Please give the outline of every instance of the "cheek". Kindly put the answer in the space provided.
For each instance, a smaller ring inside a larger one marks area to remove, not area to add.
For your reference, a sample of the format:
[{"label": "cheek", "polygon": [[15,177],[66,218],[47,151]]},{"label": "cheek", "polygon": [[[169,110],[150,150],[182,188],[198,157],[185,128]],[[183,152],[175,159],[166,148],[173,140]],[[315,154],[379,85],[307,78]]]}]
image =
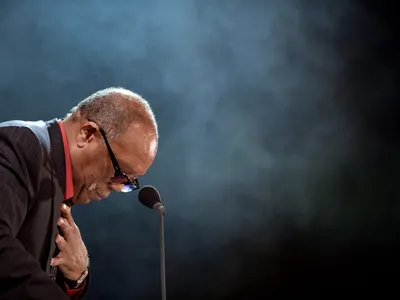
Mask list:
[{"label": "cheek", "polygon": [[[111,168],[105,164],[106,165],[101,165],[98,164],[94,165],[91,171],[90,178],[90,182],[99,183],[106,183],[110,182],[110,180],[114,173],[112,172],[112,168]],[[111,169],[111,173],[110,171]]]},{"label": "cheek", "polygon": [[89,165],[87,170],[86,177],[86,181],[90,183],[95,183],[104,182],[105,180],[109,181],[112,175],[110,177],[110,173],[111,175],[113,171],[112,164],[108,164],[109,158],[107,157],[103,158],[105,155],[102,153],[98,153],[100,154],[92,155],[91,157]]},{"label": "cheek", "polygon": [[107,184],[111,182],[111,179],[113,175],[110,175],[110,172],[105,172],[107,173],[103,174],[103,176],[101,180],[102,183]]},{"label": "cheek", "polygon": [[111,178],[110,173],[109,171],[108,173],[106,168],[99,168],[99,166],[92,168],[88,178],[88,182],[93,183],[104,183],[110,181]]}]

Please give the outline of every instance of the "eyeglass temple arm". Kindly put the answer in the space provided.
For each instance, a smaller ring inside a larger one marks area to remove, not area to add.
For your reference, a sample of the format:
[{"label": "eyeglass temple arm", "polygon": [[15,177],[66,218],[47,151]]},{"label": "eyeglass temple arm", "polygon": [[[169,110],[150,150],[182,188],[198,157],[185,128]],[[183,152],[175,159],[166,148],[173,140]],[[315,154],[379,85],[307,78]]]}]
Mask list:
[{"label": "eyeglass temple arm", "polygon": [[122,173],[122,172],[119,167],[115,156],[105,136],[105,133],[103,129],[101,127],[99,130],[103,137],[107,148],[111,159],[113,164],[114,169],[116,173]]}]

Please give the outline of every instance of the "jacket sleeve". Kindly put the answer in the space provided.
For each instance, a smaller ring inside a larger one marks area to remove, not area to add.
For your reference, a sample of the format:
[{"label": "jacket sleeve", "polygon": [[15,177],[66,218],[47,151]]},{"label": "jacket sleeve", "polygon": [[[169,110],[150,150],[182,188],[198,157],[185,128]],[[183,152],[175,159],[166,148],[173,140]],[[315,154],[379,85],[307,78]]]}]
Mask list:
[{"label": "jacket sleeve", "polygon": [[27,251],[17,238],[18,231],[24,220],[28,210],[32,193],[32,181],[36,181],[41,167],[42,148],[39,141],[30,129],[21,127],[0,127],[0,253],[0,299],[13,299],[52,300],[56,299],[63,300],[69,299],[63,290],[42,270],[38,261]]},{"label": "jacket sleeve", "polygon": [[89,271],[87,276],[80,287],[76,289],[72,289],[68,287],[68,286],[65,282],[65,278],[61,272],[58,272],[57,277],[57,282],[62,288],[69,297],[72,300],[80,300],[84,299],[87,293],[88,288],[90,280],[90,275],[91,271],[89,266],[88,271]]}]

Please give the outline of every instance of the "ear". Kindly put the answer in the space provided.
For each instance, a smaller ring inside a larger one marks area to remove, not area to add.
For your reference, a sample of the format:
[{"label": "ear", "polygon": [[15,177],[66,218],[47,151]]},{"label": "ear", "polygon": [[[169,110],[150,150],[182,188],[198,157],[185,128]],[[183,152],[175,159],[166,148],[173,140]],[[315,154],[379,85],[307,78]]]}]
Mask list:
[{"label": "ear", "polygon": [[83,147],[99,138],[100,138],[100,132],[99,128],[97,124],[93,122],[88,121],[80,125],[79,133],[77,139],[77,145],[79,148],[83,148]]}]

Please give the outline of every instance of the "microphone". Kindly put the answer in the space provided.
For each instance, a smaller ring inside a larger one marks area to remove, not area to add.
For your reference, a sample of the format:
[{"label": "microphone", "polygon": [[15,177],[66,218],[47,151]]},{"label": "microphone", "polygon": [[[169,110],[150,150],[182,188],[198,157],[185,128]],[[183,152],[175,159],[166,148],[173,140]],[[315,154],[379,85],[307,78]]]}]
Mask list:
[{"label": "microphone", "polygon": [[153,209],[157,210],[160,214],[165,215],[166,215],[166,211],[165,208],[162,203],[160,194],[159,193],[153,186],[147,185],[141,188],[138,193],[139,202],[140,202],[145,206],[151,209]]},{"label": "microphone", "polygon": [[138,193],[138,199],[140,203],[149,208],[155,210],[159,213],[160,217],[160,246],[161,268],[161,286],[162,300],[166,300],[166,286],[165,263],[165,254],[164,231],[164,216],[166,215],[166,211],[161,199],[161,197],[157,189],[150,185],[146,185],[141,188]]}]

